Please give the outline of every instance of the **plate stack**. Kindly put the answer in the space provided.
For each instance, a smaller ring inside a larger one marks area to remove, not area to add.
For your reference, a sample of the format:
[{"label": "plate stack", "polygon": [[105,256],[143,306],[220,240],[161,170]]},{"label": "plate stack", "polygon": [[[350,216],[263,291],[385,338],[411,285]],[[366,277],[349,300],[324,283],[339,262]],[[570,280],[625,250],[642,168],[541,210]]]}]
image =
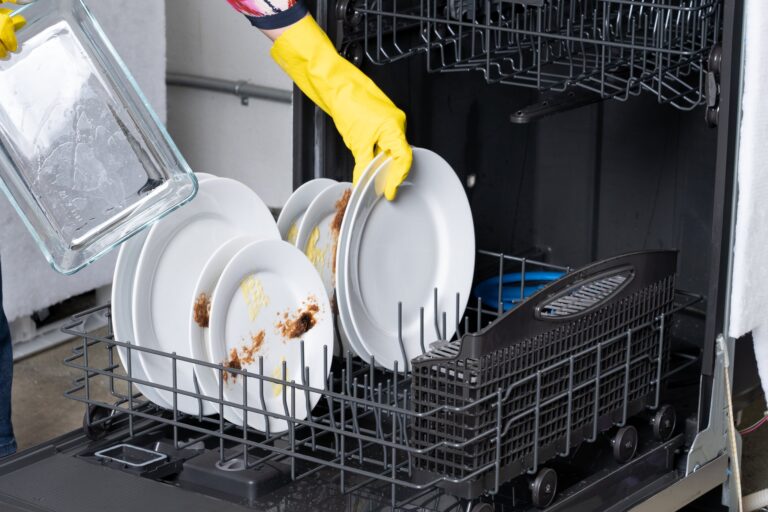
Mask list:
[{"label": "plate stack", "polygon": [[278,222],[283,235],[305,253],[321,275],[338,317],[339,333],[345,349],[367,361],[390,370],[407,370],[411,359],[422,354],[431,341],[452,339],[469,299],[474,269],[475,239],[472,215],[463,185],[447,162],[434,152],[414,147],[412,169],[393,202],[384,198],[384,183],[392,160],[380,153],[366,169],[356,186],[325,179],[311,181],[300,187],[288,201]]},{"label": "plate stack", "polygon": [[[225,401],[253,406],[272,413],[284,414],[284,386],[255,379],[244,386],[242,375],[173,359],[167,353],[263,375],[282,381],[305,383],[322,389],[326,376],[322,374],[323,353],[333,340],[333,314],[323,282],[306,257],[292,245],[279,239],[281,235],[269,210],[251,188],[232,180],[198,173],[199,191],[196,200],[125,243],[120,249],[113,286],[112,305],[113,332],[117,340],[164,353],[131,350],[130,361],[125,347],[118,351],[124,367],[131,372],[132,377],[147,384],[136,386],[147,398],[159,406],[194,415],[207,415],[222,412],[227,420],[242,426],[244,420],[241,409],[223,407],[198,397],[223,397]],[[248,426],[264,431],[278,432],[288,427],[283,419],[253,413],[247,419]],[[319,397],[310,395],[289,406],[290,416],[304,419]],[[198,395],[177,394],[162,387]]]},{"label": "plate stack", "polygon": [[[430,341],[452,339],[466,307],[473,278],[475,246],[471,211],[461,182],[443,159],[430,151],[414,148],[414,163],[394,202],[383,197],[384,182],[391,160],[379,155],[363,174],[357,186],[321,178],[302,185],[289,199],[276,223],[260,198],[246,186],[233,180],[198,173],[199,191],[196,200],[125,243],[120,249],[113,286],[112,307],[114,338],[148,350],[119,349],[120,358],[144,396],[159,406],[194,415],[222,414],[228,421],[272,434],[289,428],[282,415],[304,420],[320,398],[319,393],[292,392],[288,382],[323,390],[330,369],[329,356],[349,352],[388,370],[408,371],[410,359],[422,354]],[[222,405],[205,398],[221,398],[234,405],[246,404],[252,410]],[[246,379],[241,370],[266,377]],[[204,363],[175,360],[168,353]]]}]

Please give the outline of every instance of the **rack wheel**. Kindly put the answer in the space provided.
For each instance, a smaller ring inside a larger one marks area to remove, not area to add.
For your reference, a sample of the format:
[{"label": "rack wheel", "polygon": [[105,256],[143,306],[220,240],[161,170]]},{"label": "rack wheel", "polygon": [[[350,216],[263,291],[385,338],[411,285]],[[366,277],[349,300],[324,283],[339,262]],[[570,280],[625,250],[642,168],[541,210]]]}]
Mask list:
[{"label": "rack wheel", "polygon": [[540,508],[547,508],[553,501],[557,491],[557,483],[558,479],[557,474],[552,468],[542,468],[537,474],[530,484],[532,502],[535,507]]},{"label": "rack wheel", "polygon": [[361,23],[363,16],[355,7],[355,2],[352,0],[339,0],[336,5],[336,16],[345,22],[349,25],[355,27]]},{"label": "rack wheel", "polygon": [[476,503],[472,503],[467,509],[468,512],[494,512],[495,508],[492,504],[484,502],[478,502]]},{"label": "rack wheel", "polygon": [[[94,441],[104,438],[108,432],[111,426],[111,420],[107,419],[112,416],[112,410],[96,405],[89,405],[83,417],[83,429],[85,436]],[[92,424],[105,419],[107,420],[104,423]]]},{"label": "rack wheel", "polygon": [[634,426],[628,425],[618,429],[611,440],[613,447],[613,456],[616,461],[623,464],[633,458],[637,449],[639,439],[637,430]]},{"label": "rack wheel", "polygon": [[365,55],[363,47],[357,43],[349,43],[343,46],[340,53],[343,57],[349,61],[355,66],[359,68],[363,63]]},{"label": "rack wheel", "polygon": [[662,405],[656,412],[651,419],[651,425],[653,429],[653,434],[655,439],[661,441],[665,441],[669,439],[674,432],[676,424],[676,413],[674,409],[671,405]]}]

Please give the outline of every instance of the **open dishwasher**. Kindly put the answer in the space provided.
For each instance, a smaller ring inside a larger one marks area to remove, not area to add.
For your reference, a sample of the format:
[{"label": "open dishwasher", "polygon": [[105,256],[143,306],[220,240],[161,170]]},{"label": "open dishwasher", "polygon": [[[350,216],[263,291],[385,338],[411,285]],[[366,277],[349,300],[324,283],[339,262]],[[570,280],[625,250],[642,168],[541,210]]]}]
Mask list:
[{"label": "open dishwasher", "polygon": [[[246,372],[140,348],[92,326],[110,320],[109,305],[81,313],[64,330],[83,342],[64,363],[83,373],[66,395],[85,406],[84,428],[0,464],[0,501],[7,510],[324,510],[675,510],[720,485],[727,500],[729,489],[724,387],[725,371],[722,337],[730,264],[741,54],[742,1],[733,0],[341,0],[315,5],[315,14],[344,56],[361,66],[408,115],[408,141],[441,154],[462,178],[472,208],[478,248],[475,280],[499,284],[495,305],[473,297],[466,312],[436,311],[433,318],[422,318],[421,355],[390,371],[347,354],[337,358],[326,350],[322,363],[329,376],[322,388],[261,373],[246,378],[282,387],[288,431],[259,433],[224,421],[224,406],[258,413],[260,404],[233,404],[223,399],[138,380],[130,368],[120,368],[116,350],[143,350],[166,359],[173,383],[178,362],[207,366],[224,374]],[[330,121],[298,93],[294,105],[294,185],[319,177],[346,179],[353,163]],[[221,413],[210,418],[157,408],[134,391],[135,383],[182,395],[217,404]],[[562,278],[523,301],[525,286],[537,272],[559,272]],[[741,347],[734,363],[747,378],[734,391],[745,395],[758,386],[756,370],[740,364]],[[306,420],[290,416],[294,402],[319,394],[319,403]],[[507,307],[501,283],[514,273],[521,290]],[[457,337],[442,340],[448,321],[456,323]],[[402,304],[392,304],[393,317],[401,314]],[[108,400],[93,391],[106,388]]]}]

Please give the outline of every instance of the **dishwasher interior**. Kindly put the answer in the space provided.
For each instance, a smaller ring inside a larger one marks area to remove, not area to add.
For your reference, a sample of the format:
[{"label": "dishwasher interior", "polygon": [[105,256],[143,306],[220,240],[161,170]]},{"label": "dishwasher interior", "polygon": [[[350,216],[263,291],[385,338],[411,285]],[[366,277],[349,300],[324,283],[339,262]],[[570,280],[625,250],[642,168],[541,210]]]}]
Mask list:
[{"label": "dishwasher interior", "polygon": [[[64,363],[83,373],[66,395],[85,405],[83,433],[59,441],[56,450],[78,460],[247,508],[262,510],[626,510],[692,475],[699,434],[712,426],[710,407],[723,379],[714,336],[722,330],[721,302],[726,284],[720,256],[732,217],[726,199],[734,170],[723,155],[732,152],[728,84],[733,65],[738,10],[730,0],[343,0],[314,7],[342,54],[361,67],[408,115],[408,141],[444,156],[464,183],[476,225],[476,282],[518,274],[521,292],[508,311],[501,296],[494,306],[472,297],[466,312],[444,311],[422,320],[422,355],[391,372],[349,355],[335,357],[326,349],[322,365],[331,372],[322,389],[261,372],[253,373],[143,349],[91,327],[111,315],[108,305],[77,315],[65,329],[83,342]],[[116,349],[147,351],[165,359],[173,376],[179,364],[206,366],[261,387],[270,384],[282,387],[284,413],[264,413],[258,404],[232,404],[223,398],[140,382],[214,404],[220,413],[209,418],[160,409],[135,392],[131,368],[120,368]],[[318,177],[349,179],[353,163],[332,125],[305,97],[294,103],[294,184]],[[258,432],[225,422],[223,409],[234,406],[287,420],[286,432]],[[752,356],[742,347],[734,359],[741,375],[733,394],[747,402],[759,386]],[[543,296],[519,300],[535,272],[559,272],[564,276]],[[292,417],[290,405],[320,394],[320,402],[307,419]],[[541,326],[556,315],[561,344]],[[724,448],[713,445],[699,466],[721,456]],[[459,335],[443,340],[447,322],[455,322]],[[29,457],[0,468],[8,476]],[[402,304],[392,304],[393,317],[402,314]]]}]

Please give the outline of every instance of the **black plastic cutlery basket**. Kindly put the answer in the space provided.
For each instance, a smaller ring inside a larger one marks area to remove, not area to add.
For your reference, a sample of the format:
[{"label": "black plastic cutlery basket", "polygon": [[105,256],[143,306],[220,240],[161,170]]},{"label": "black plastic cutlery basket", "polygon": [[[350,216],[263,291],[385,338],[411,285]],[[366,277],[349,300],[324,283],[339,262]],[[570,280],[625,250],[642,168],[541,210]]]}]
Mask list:
[{"label": "black plastic cutlery basket", "polygon": [[418,453],[415,457],[416,480],[431,481],[440,476],[452,493],[472,499],[517,475],[536,472],[544,462],[558,455],[566,455],[582,442],[592,440],[615,425],[621,425],[647,407],[658,407],[659,393],[669,351],[669,316],[674,306],[676,251],[647,251],[612,258],[571,273],[549,285],[482,330],[454,341],[435,344],[430,351],[412,361],[412,405],[415,414],[411,426],[411,440]]}]

